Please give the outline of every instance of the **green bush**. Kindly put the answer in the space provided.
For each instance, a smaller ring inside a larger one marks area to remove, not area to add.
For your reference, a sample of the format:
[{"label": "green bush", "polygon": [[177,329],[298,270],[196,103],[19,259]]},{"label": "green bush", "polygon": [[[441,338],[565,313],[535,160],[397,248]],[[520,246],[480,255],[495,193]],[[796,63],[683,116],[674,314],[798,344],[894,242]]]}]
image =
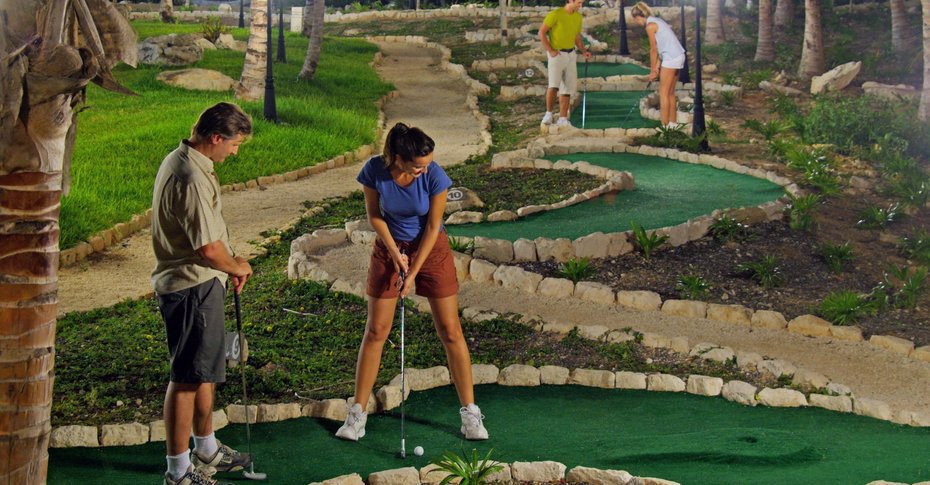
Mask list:
[{"label": "green bush", "polygon": [[897,205],[890,205],[887,209],[878,207],[873,205],[868,205],[860,214],[860,218],[855,225],[859,228],[873,230],[882,230],[889,224],[900,218],[901,214]]},{"label": "green bush", "polygon": [[790,203],[788,207],[789,217],[789,227],[794,230],[806,231],[810,229],[813,223],[813,216],[817,208],[820,201],[820,196],[816,194],[810,194],[798,197],[788,194]]},{"label": "green bush", "polygon": [[223,25],[221,17],[208,17],[201,25],[204,38],[209,41],[215,43],[221,34],[229,33],[229,28]]},{"label": "green bush", "polygon": [[640,226],[638,226],[633,220],[630,223],[633,229],[637,246],[642,252],[645,259],[649,260],[654,252],[661,246],[668,241],[669,237],[666,235],[659,236],[656,231],[648,233]]},{"label": "green bush", "polygon": [[595,269],[591,264],[589,258],[584,257],[582,258],[571,258],[566,262],[561,264],[559,270],[560,275],[576,283],[595,274]]},{"label": "green bush", "polygon": [[913,233],[902,237],[900,241],[900,247],[902,251],[907,258],[924,265],[930,265],[930,233],[925,229],[920,229]]},{"label": "green bush", "polygon": [[714,221],[710,227],[710,230],[716,240],[723,243],[734,241],[736,242],[744,240],[748,234],[748,226],[732,217],[724,215]]},{"label": "green bush", "polygon": [[749,274],[750,278],[756,281],[766,288],[770,288],[780,286],[783,282],[784,278],[781,263],[775,255],[765,255],[759,260],[738,265],[738,270]]},{"label": "green bush", "polygon": [[788,149],[785,156],[787,160],[787,167],[802,172],[804,182],[820,191],[825,195],[833,195],[839,192],[842,184],[834,166],[835,162],[827,149],[822,147],[811,147],[796,145],[795,147]]},{"label": "green bush", "polygon": [[828,243],[823,243],[819,248],[819,253],[821,257],[833,272],[839,273],[847,265],[852,261],[854,257],[853,250],[849,242],[845,242],[847,243],[836,245]]},{"label": "green bush", "polygon": [[825,297],[819,308],[820,315],[826,319],[837,325],[849,325],[854,323],[869,311],[869,306],[867,300],[856,293],[852,291],[844,290],[845,291],[834,292]]},{"label": "green bush", "polygon": [[679,279],[675,288],[680,298],[691,300],[705,300],[709,294],[709,285],[703,277],[698,275],[682,275]]},{"label": "green bush", "polygon": [[657,134],[646,137],[641,137],[636,139],[636,143],[660,147],[673,148],[694,153],[698,153],[703,151],[701,146],[708,133],[706,131],[701,136],[692,138],[689,134],[684,131],[684,126],[678,126],[674,127],[657,127]]},{"label": "green bush", "polygon": [[431,461],[437,468],[427,473],[444,472],[448,474],[440,481],[438,485],[447,485],[454,482],[460,485],[486,485],[489,476],[503,469],[503,465],[490,459],[493,447],[481,461],[475,448],[472,452],[470,460],[463,448],[461,456],[449,451],[443,453],[442,457]]},{"label": "green bush", "polygon": [[450,248],[454,251],[466,254],[471,254],[476,248],[475,244],[474,239],[467,238],[463,237],[457,237],[451,236],[447,239],[449,239]]},{"label": "green bush", "polygon": [[792,123],[776,119],[774,119],[764,122],[754,119],[747,119],[743,124],[744,127],[762,135],[765,140],[770,142],[778,136],[792,129]]}]

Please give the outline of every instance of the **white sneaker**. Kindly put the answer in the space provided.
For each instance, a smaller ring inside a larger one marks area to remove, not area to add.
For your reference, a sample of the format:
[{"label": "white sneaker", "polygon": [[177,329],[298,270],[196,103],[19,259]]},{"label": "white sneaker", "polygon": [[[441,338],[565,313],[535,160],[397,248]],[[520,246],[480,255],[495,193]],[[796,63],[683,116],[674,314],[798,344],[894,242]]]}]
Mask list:
[{"label": "white sneaker", "polygon": [[573,127],[567,117],[560,117],[556,123],[557,126]]},{"label": "white sneaker", "polygon": [[553,123],[552,122],[553,117],[552,112],[546,112],[541,122],[541,124],[545,125],[549,125]]},{"label": "white sneaker", "polygon": [[343,439],[353,441],[357,441],[365,435],[365,426],[367,422],[367,413],[363,412],[360,404],[356,403],[349,408],[348,415],[343,425],[336,431],[336,436]]},{"label": "white sneaker", "polygon": [[488,432],[483,424],[484,417],[481,413],[479,407],[472,403],[467,406],[460,409],[460,414],[462,423],[461,430],[467,440],[484,440],[488,439]]}]

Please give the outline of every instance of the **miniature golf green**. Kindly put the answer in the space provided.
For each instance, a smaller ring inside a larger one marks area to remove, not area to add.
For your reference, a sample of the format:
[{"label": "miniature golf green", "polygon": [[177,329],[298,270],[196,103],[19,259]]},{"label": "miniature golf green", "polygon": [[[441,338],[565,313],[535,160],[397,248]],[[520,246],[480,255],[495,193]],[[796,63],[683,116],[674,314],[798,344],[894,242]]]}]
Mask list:
[{"label": "miniature golf green", "polygon": [[[652,91],[618,91],[616,92],[588,92],[582,98],[581,103],[570,112],[570,122],[577,128],[582,128],[582,115],[585,119],[584,129],[622,128],[649,128],[659,126],[660,122],[641,117],[639,110],[640,99]],[[579,80],[579,90],[583,89],[582,84]]]},{"label": "miniature golf green", "polygon": [[[859,484],[879,479],[910,483],[930,479],[930,462],[925,455],[930,429],[906,427],[864,417],[812,408],[786,409],[742,406],[719,398],[700,397],[687,394],[605,389],[571,386],[512,387],[485,385],[475,389],[492,438],[486,442],[461,442],[457,399],[451,386],[413,393],[407,403],[407,459],[399,458],[399,409],[369,417],[366,436],[357,443],[342,441],[332,435],[341,423],[308,418],[252,426],[253,451],[256,457],[256,471],[268,473],[268,484],[304,484],[356,472],[364,478],[373,471],[413,466],[420,468],[447,450],[459,452],[476,448],[483,454],[493,447],[493,457],[503,462],[555,460],[571,468],[578,465],[604,469],[622,469],[639,476],[661,477],[687,484],[746,484],[826,483]],[[49,484],[126,483],[158,483],[165,467],[163,442],[130,447],[51,449]],[[220,440],[244,450],[244,425],[232,425],[217,432]],[[240,484],[249,482],[237,473],[224,475]],[[415,457],[411,452],[416,445],[425,447],[425,456]]]},{"label": "miniature golf green", "polygon": [[599,77],[605,77],[623,75],[648,75],[650,71],[646,68],[632,63],[616,63],[594,62],[587,62],[587,76],[585,76],[585,63],[582,56],[578,56],[577,65],[578,78],[588,77],[592,78]]},{"label": "miniature golf green", "polygon": [[734,208],[762,204],[776,199],[784,194],[782,187],[768,181],[703,165],[691,164],[663,158],[627,153],[584,153],[546,157],[550,160],[587,161],[591,164],[633,173],[636,186],[635,190],[607,194],[597,198],[561,209],[537,213],[509,222],[491,222],[447,226],[448,234],[455,236],[480,236],[513,241],[519,238],[534,239],[538,237],[573,239],[596,232],[623,232],[631,229],[631,221],[650,229],[676,225],[698,216],[711,214],[715,209]]}]

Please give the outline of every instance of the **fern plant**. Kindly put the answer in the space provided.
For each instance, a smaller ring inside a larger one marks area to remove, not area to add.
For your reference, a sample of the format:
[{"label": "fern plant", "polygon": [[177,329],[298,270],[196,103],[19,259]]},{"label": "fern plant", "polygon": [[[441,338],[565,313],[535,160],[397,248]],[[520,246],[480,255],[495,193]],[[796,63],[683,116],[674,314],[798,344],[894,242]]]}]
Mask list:
[{"label": "fern plant", "polygon": [[856,226],[863,229],[876,230],[880,230],[885,228],[887,224],[899,219],[901,215],[897,204],[893,204],[886,209],[871,205],[867,206],[860,214],[860,218],[857,222]]},{"label": "fern plant", "polygon": [[201,24],[201,29],[205,39],[213,43],[217,41],[220,35],[229,32],[229,28],[223,25],[221,17],[209,17]]},{"label": "fern plant", "polygon": [[852,291],[845,290],[831,293],[822,301],[819,310],[820,314],[826,319],[837,325],[849,325],[854,323],[869,311],[869,306],[865,298]]},{"label": "fern plant", "polygon": [[658,235],[656,231],[648,233],[640,226],[638,226],[634,221],[630,221],[632,226],[637,245],[642,252],[645,259],[649,260],[651,256],[657,249],[668,241],[669,236],[665,235]]},{"label": "fern plant", "polygon": [[761,284],[763,287],[768,288],[779,286],[783,281],[783,273],[780,261],[773,255],[766,255],[760,260],[752,262],[740,264],[738,267],[739,271],[749,273],[751,278]]},{"label": "fern plant", "polygon": [[709,294],[709,290],[710,286],[704,278],[698,275],[681,275],[675,288],[681,298],[691,300],[705,300]]},{"label": "fern plant", "polygon": [[491,460],[492,448],[483,459],[479,459],[478,451],[473,448],[470,460],[463,448],[461,456],[449,451],[443,453],[442,457],[430,462],[438,468],[428,471],[431,473],[443,471],[449,474],[439,481],[439,485],[447,485],[455,481],[460,485],[482,485],[486,484],[489,476],[503,469],[503,464]]},{"label": "fern plant", "polygon": [[844,267],[852,261],[853,257],[853,250],[849,242],[837,245],[829,243],[823,243],[819,248],[820,256],[833,272],[838,273],[842,271]]},{"label": "fern plant", "polygon": [[576,283],[594,274],[596,269],[591,264],[589,258],[583,257],[579,259],[573,257],[566,262],[561,264],[559,270],[560,275]]},{"label": "fern plant", "polygon": [[930,233],[925,229],[920,229],[914,233],[905,236],[901,238],[900,246],[902,251],[907,258],[924,265],[930,265]]},{"label": "fern plant", "polygon": [[710,227],[710,230],[716,240],[723,243],[734,241],[737,242],[744,240],[747,234],[748,226],[732,217],[728,216],[722,216],[714,221]]},{"label": "fern plant", "polygon": [[449,242],[450,248],[454,251],[462,253],[472,253],[476,247],[473,239],[464,238],[456,237],[449,237]]},{"label": "fern plant", "polygon": [[790,203],[788,208],[789,212],[789,227],[794,230],[807,231],[813,225],[813,215],[820,201],[820,196],[816,194],[810,194],[798,197],[789,194]]}]

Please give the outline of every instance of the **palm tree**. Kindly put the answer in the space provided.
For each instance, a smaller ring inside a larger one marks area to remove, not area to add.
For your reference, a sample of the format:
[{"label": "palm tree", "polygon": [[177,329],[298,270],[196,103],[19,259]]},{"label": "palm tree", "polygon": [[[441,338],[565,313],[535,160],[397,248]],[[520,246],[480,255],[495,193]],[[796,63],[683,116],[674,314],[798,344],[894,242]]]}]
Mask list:
[{"label": "palm tree", "polygon": [[772,17],[772,0],[759,0],[758,35],[757,48],[754,61],[771,61],[775,60]]},{"label": "palm tree", "polygon": [[890,0],[890,5],[892,28],[892,47],[895,52],[901,52],[910,47],[913,40],[911,29],[907,21],[908,17],[905,6],[904,0]]},{"label": "palm tree", "polygon": [[923,121],[930,121],[930,0],[921,0],[922,7],[923,29],[923,67],[924,71],[922,92],[918,114],[918,118]]},{"label": "palm tree", "polygon": [[311,26],[310,37],[304,63],[298,77],[302,79],[308,80],[314,77],[319,60],[323,35],[323,23],[325,12],[325,0],[314,0],[313,11],[310,12],[312,25]]},{"label": "palm tree", "polygon": [[803,46],[798,75],[801,79],[808,80],[814,76],[822,74],[825,70],[824,49],[821,16],[821,0],[805,0],[805,25]]},{"label": "palm tree", "polygon": [[723,0],[708,0],[707,5],[707,13],[705,35],[704,44],[709,45],[719,45],[726,41],[723,26]]},{"label": "palm tree", "polygon": [[77,114],[85,98],[85,88],[89,82],[127,93],[110,75],[110,69],[120,61],[136,65],[136,35],[111,2],[79,0],[0,0],[0,16],[5,22],[0,34],[0,90],[4,96],[0,108],[0,186],[4,188],[0,203],[0,333],[0,374],[3,380],[0,414],[0,448],[3,454],[0,483],[46,483],[54,361],[59,255],[59,208],[62,195],[67,193],[70,156],[75,141]]},{"label": "palm tree", "polygon": [[311,13],[313,12],[314,4],[314,0],[306,0],[305,6],[303,11],[302,24],[302,35],[308,38],[311,34],[312,28],[312,17]]},{"label": "palm tree", "polygon": [[236,88],[236,97],[242,100],[253,101],[263,98],[266,72],[267,40],[267,32],[269,19],[268,4],[267,0],[251,0],[251,18],[250,33],[240,81]]},{"label": "palm tree", "polygon": [[794,0],[778,0],[774,16],[774,23],[776,27],[788,27],[792,25],[794,20],[795,10]]},{"label": "palm tree", "polygon": [[501,46],[506,46],[508,42],[507,38],[508,26],[508,16],[507,9],[509,0],[499,0],[499,8],[501,31]]},{"label": "palm tree", "polygon": [[173,14],[173,0],[160,0],[160,16],[163,22],[170,23],[174,23],[176,20]]}]

